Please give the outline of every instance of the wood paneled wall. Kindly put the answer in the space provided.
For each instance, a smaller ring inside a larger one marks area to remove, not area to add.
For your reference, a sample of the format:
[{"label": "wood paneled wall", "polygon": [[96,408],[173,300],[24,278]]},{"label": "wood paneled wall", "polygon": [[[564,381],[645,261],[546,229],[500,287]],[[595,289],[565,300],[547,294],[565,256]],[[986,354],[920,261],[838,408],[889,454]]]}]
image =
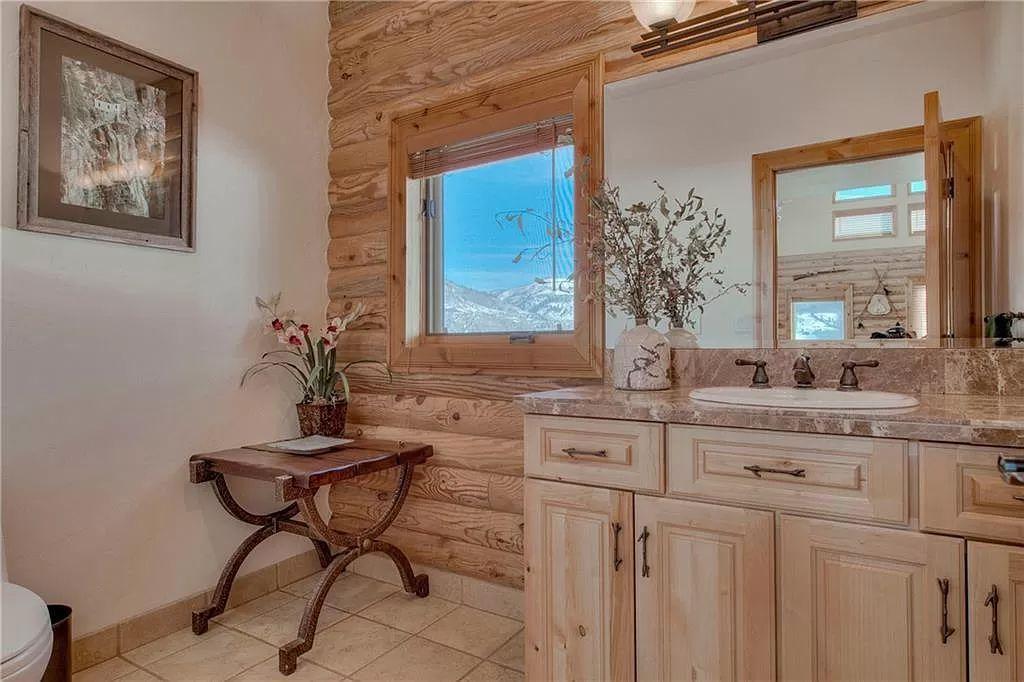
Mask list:
[{"label": "wood paneled wall", "polygon": [[[756,42],[751,32],[706,46],[645,61],[629,52],[641,31],[626,2],[479,1],[337,2],[330,3],[330,152],[328,282],[331,316],[362,302],[366,311],[344,338],[340,359],[385,358],[388,197],[388,129],[394,116],[492,86],[521,79],[602,53],[607,82],[748,47]],[[357,374],[349,417],[352,433],[433,443],[437,455],[419,471],[404,512],[386,535],[405,549],[415,561],[515,586],[522,586],[522,417],[510,401],[515,394],[581,383],[546,379],[396,373],[392,384],[370,369]],[[342,529],[364,524],[382,508],[381,496],[391,481],[382,475],[331,490],[332,525]],[[722,2],[700,2],[696,12],[712,11]],[[897,7],[902,2],[872,3]]]}]

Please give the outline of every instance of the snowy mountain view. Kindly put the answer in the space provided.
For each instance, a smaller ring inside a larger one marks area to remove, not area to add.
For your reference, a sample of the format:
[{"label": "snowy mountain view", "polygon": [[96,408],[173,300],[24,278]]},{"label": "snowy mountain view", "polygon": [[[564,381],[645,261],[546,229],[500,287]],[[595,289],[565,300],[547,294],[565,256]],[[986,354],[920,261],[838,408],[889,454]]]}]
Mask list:
[{"label": "snowy mountain view", "polygon": [[508,289],[489,291],[481,291],[457,284],[449,280],[445,280],[444,303],[445,333],[483,333],[492,332],[572,330],[574,325],[573,288],[572,281],[559,281],[553,288],[550,279]]}]

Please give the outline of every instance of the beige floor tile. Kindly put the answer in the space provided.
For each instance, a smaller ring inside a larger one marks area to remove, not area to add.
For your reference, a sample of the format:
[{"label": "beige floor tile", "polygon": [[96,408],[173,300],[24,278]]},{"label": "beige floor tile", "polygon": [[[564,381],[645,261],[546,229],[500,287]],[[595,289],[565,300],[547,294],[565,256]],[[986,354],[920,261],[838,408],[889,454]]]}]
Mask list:
[{"label": "beige floor tile", "polygon": [[413,563],[414,574],[426,573],[429,577],[429,586],[431,595],[457,603],[463,603],[463,580],[462,576],[446,571],[423,565]]},{"label": "beige floor tile", "polygon": [[251,601],[247,602],[227,611],[223,614],[213,619],[215,622],[232,627],[240,623],[284,605],[294,599],[294,595],[280,591],[275,591]]},{"label": "beige floor tile", "polygon": [[462,678],[462,682],[522,682],[524,679],[524,674],[520,672],[503,667],[490,662],[485,661],[478,666],[467,675]]},{"label": "beige floor tile", "polygon": [[142,669],[136,669],[136,670],[121,678],[117,678],[117,682],[160,682],[160,678],[157,677]]},{"label": "beige floor tile", "polygon": [[147,666],[148,664],[201,642],[205,639],[213,636],[222,629],[217,624],[211,624],[207,633],[198,636],[193,634],[190,627],[182,629],[142,646],[122,654],[122,657],[139,666]]},{"label": "beige floor tile", "polygon": [[353,675],[355,680],[394,682],[446,682],[458,680],[478,664],[480,659],[419,637],[412,637],[388,654],[379,658]]},{"label": "beige floor tile", "polygon": [[102,663],[85,669],[73,675],[72,678],[73,682],[105,682],[119,679],[138,670],[136,666],[129,662],[121,658],[112,658]]},{"label": "beige floor tile", "polygon": [[492,654],[522,628],[521,622],[465,606],[460,606],[423,630],[419,635],[425,638],[485,659]]},{"label": "beige floor tile", "polygon": [[[239,630],[278,647],[296,639],[299,624],[306,606],[306,599],[291,597],[290,601],[284,605],[233,626]],[[340,621],[349,615],[342,611],[325,605],[321,610],[317,624],[318,632]]]},{"label": "beige floor tile", "polygon": [[336,580],[326,598],[326,603],[336,608],[353,613],[357,612],[381,600],[394,593],[397,588],[390,584],[355,574],[344,574]]},{"label": "beige floor tile", "polygon": [[319,666],[309,661],[305,660],[303,656],[299,656],[297,670],[288,677],[281,676],[278,666],[279,657],[275,656],[232,678],[230,682],[280,682],[284,680],[291,682],[338,682],[346,678]]},{"label": "beige floor tile", "polygon": [[456,604],[434,597],[420,598],[400,591],[360,612],[363,617],[415,634],[456,608]]},{"label": "beige floor tile", "polygon": [[159,677],[175,682],[221,682],[275,655],[277,650],[270,645],[240,633],[222,628],[219,631],[195,645],[154,662],[146,667]]},{"label": "beige floor tile", "polygon": [[401,583],[400,577],[393,561],[386,555],[379,553],[373,553],[360,556],[347,567],[348,571],[395,585],[400,587]]},{"label": "beige floor tile", "polygon": [[393,649],[410,636],[406,633],[359,617],[354,615],[317,634],[313,649],[303,656],[308,660],[338,673],[348,675]]},{"label": "beige floor tile", "polygon": [[516,670],[521,672],[525,672],[525,635],[524,631],[520,631],[519,633],[490,656],[489,660],[499,664]]},{"label": "beige floor tile", "polygon": [[470,577],[463,577],[463,583],[462,602],[470,606],[522,621],[524,612],[524,594],[523,590]]},{"label": "beige floor tile", "polygon": [[296,596],[306,596],[313,590],[323,575],[323,570],[280,588],[283,591]]}]

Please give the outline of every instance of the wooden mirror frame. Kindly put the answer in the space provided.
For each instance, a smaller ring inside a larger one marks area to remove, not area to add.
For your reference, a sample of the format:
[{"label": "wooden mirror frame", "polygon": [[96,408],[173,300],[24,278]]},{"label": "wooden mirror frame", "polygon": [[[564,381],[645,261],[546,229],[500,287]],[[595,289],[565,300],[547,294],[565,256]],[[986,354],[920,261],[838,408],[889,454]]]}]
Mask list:
[{"label": "wooden mirror frame", "polygon": [[[925,126],[916,126],[752,155],[755,315],[755,340],[760,348],[777,348],[779,343],[776,319],[777,293],[777,245],[776,174],[785,171],[926,152]],[[929,311],[940,311],[942,318],[929,312],[928,335],[917,345],[938,346],[948,327],[957,338],[979,338],[982,330],[981,313],[989,288],[984,282],[984,271],[981,220],[981,116],[941,122],[942,138],[952,143],[957,151],[953,169],[957,190],[951,202],[956,227],[952,236],[957,270],[964,273],[970,282],[970,296],[958,302],[958,308],[947,313],[945,292],[942,286],[946,250],[941,230],[931,230],[926,236],[926,278]],[[815,345],[830,347],[862,344],[865,340],[819,342]]]}]

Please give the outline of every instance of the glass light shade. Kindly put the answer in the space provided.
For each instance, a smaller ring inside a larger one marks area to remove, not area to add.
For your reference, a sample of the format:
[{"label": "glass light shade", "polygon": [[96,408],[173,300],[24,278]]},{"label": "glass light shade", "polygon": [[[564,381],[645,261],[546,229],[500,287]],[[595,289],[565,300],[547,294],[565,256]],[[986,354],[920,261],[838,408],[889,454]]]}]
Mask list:
[{"label": "glass light shade", "polygon": [[648,28],[657,23],[671,19],[678,21],[685,21],[692,13],[697,0],[632,0],[630,4],[633,12],[639,22]]}]

